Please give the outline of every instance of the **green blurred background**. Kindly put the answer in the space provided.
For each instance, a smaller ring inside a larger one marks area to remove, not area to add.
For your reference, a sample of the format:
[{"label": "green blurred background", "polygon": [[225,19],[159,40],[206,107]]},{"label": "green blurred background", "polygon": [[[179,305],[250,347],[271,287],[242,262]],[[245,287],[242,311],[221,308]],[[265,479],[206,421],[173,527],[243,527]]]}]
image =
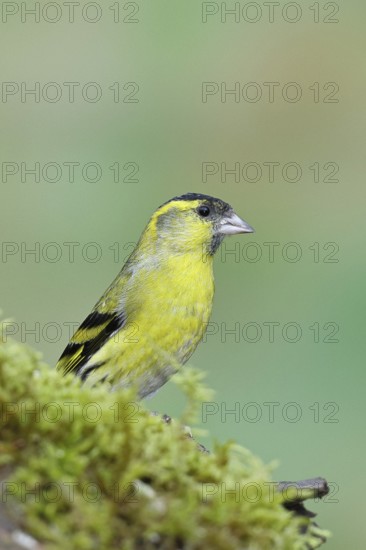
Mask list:
[{"label": "green blurred background", "polygon": [[[190,191],[208,193],[228,201],[256,230],[256,234],[228,239],[215,261],[216,293],[210,333],[191,361],[208,373],[207,383],[216,390],[215,403],[200,426],[210,431],[205,443],[211,447],[214,440],[235,439],[267,461],[279,460],[274,478],[289,480],[323,475],[333,484],[330,498],[310,506],[319,513],[319,523],[334,533],[328,550],[365,548],[364,498],[364,377],[361,357],[364,353],[363,293],[365,258],[362,233],[365,196],[361,176],[364,166],[365,13],[363,2],[278,4],[272,21],[266,3],[237,3],[241,13],[225,16],[225,3],[169,2],[158,0],[143,3],[109,3],[75,7],[73,23],[66,5],[40,3],[40,18],[22,12],[20,2],[3,7],[0,38],[2,94],[1,111],[1,195],[2,287],[1,306],[6,317],[14,318],[16,337],[39,349],[53,366],[69,339],[68,324],[81,322],[116,274],[154,209],[169,198]],[[168,384],[145,406],[177,416],[185,404],[175,384]],[[210,90],[232,89],[237,81],[244,96],[212,94],[202,101],[203,82],[215,83]],[[21,96],[22,81],[28,90],[40,82],[39,103],[32,95]],[[238,162],[242,174],[223,177],[222,162],[229,170]],[[281,91],[291,99],[296,88],[288,84],[295,81],[303,96],[296,102],[284,99]],[[66,82],[76,82],[74,102],[70,102]],[[40,165],[40,181],[23,169]],[[74,182],[70,181],[67,163],[76,162]],[[272,183],[268,176],[268,162],[277,162]],[[201,177],[205,161],[216,174]],[[273,101],[269,101],[269,83],[276,82]],[[255,90],[263,92],[256,102],[249,101]],[[276,243],[273,258],[266,243]],[[270,339],[268,323],[277,323]],[[99,101],[92,101],[97,88],[102,95]],[[120,164],[119,177],[109,166]],[[75,243],[73,262],[68,243]],[[25,249],[36,249],[36,254],[24,254]],[[271,419],[269,403],[275,403]],[[233,408],[238,414],[224,414]]]}]

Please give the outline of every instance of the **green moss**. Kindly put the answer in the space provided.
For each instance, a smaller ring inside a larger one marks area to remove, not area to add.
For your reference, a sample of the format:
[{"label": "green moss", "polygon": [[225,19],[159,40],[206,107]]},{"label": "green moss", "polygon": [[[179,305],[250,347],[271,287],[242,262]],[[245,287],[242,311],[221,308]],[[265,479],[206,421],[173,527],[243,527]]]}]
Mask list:
[{"label": "green moss", "polygon": [[[20,344],[9,341],[0,343],[0,474],[3,483],[2,498],[8,514],[26,531],[42,542],[46,549],[72,548],[76,550],[90,549],[179,548],[196,549],[211,548],[227,550],[242,548],[253,550],[279,549],[298,550],[307,548],[311,535],[301,535],[299,527],[309,522],[308,518],[296,518],[282,507],[280,495],[276,493],[270,479],[269,469],[248,451],[233,444],[218,445],[211,454],[198,451],[196,442],[185,435],[180,422],[164,423],[159,416],[153,416],[138,403],[132,391],[109,392],[103,387],[92,389],[82,387],[78,379],[71,375],[64,377],[43,363],[38,353]],[[191,408],[197,397],[202,397],[197,372],[187,369],[185,381],[179,383],[189,391]]]}]

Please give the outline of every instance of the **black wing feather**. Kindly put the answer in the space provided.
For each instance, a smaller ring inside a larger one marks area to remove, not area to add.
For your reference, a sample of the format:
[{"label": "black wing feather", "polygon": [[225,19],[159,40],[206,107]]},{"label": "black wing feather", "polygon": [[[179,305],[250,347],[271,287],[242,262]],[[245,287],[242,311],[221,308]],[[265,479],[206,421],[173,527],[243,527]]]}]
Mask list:
[{"label": "black wing feather", "polygon": [[[80,370],[90,359],[106,342],[112,335],[125,326],[126,322],[126,316],[122,313],[101,313],[94,311],[83,321],[60,357],[57,365],[57,369],[61,369],[65,372],[74,372],[78,374]],[[98,326],[103,327],[98,334],[87,340],[87,331],[91,329],[97,329]],[[81,337],[85,330],[86,340],[79,342],[72,341]],[[97,363],[94,368],[100,367],[103,363]]]}]

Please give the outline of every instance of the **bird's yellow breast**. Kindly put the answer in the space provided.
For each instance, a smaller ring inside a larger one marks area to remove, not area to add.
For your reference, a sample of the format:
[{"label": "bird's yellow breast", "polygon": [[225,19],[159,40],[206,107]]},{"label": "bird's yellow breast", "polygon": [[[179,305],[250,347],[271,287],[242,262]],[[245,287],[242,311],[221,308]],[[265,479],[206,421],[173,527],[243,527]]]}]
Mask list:
[{"label": "bird's yellow breast", "polygon": [[203,336],[211,313],[214,289],[211,256],[204,259],[201,255],[186,254],[170,257],[161,265],[140,267],[130,281],[123,306],[127,314],[127,326],[123,328],[99,350],[93,360],[106,363],[98,372],[98,376],[110,373],[112,377],[111,383],[115,386],[136,382],[141,396],[151,393],[163,384],[192,354]]},{"label": "bird's yellow breast", "polygon": [[[205,262],[200,259],[198,260],[184,256],[177,258],[171,258],[163,269],[150,277],[149,286],[149,291],[144,293],[143,307],[139,308],[139,314],[136,318],[136,323],[141,329],[141,334],[147,334],[164,349],[168,349],[175,352],[180,360],[184,360],[186,353],[192,353],[202,337],[211,312],[214,288],[211,259]],[[157,323],[151,323],[151,319],[156,319]]]}]

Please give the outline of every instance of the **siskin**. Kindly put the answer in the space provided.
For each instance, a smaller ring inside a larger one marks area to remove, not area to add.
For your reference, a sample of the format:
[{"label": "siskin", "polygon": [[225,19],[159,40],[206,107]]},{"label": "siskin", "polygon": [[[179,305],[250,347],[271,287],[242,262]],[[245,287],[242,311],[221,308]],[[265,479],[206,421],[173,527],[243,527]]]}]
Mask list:
[{"label": "siskin", "polygon": [[81,377],[83,381],[91,385],[103,382],[114,388],[135,385],[139,398],[143,398],[159,389],[188,360],[204,335],[211,311],[214,291],[213,268],[213,257],[225,235],[253,232],[253,228],[237,216],[230,205],[219,199],[200,194],[189,193],[170,200],[157,209],[152,216],[137,245],[116,278],[97,303],[88,317],[81,323],[58,361],[57,368],[65,374],[71,372]]}]

